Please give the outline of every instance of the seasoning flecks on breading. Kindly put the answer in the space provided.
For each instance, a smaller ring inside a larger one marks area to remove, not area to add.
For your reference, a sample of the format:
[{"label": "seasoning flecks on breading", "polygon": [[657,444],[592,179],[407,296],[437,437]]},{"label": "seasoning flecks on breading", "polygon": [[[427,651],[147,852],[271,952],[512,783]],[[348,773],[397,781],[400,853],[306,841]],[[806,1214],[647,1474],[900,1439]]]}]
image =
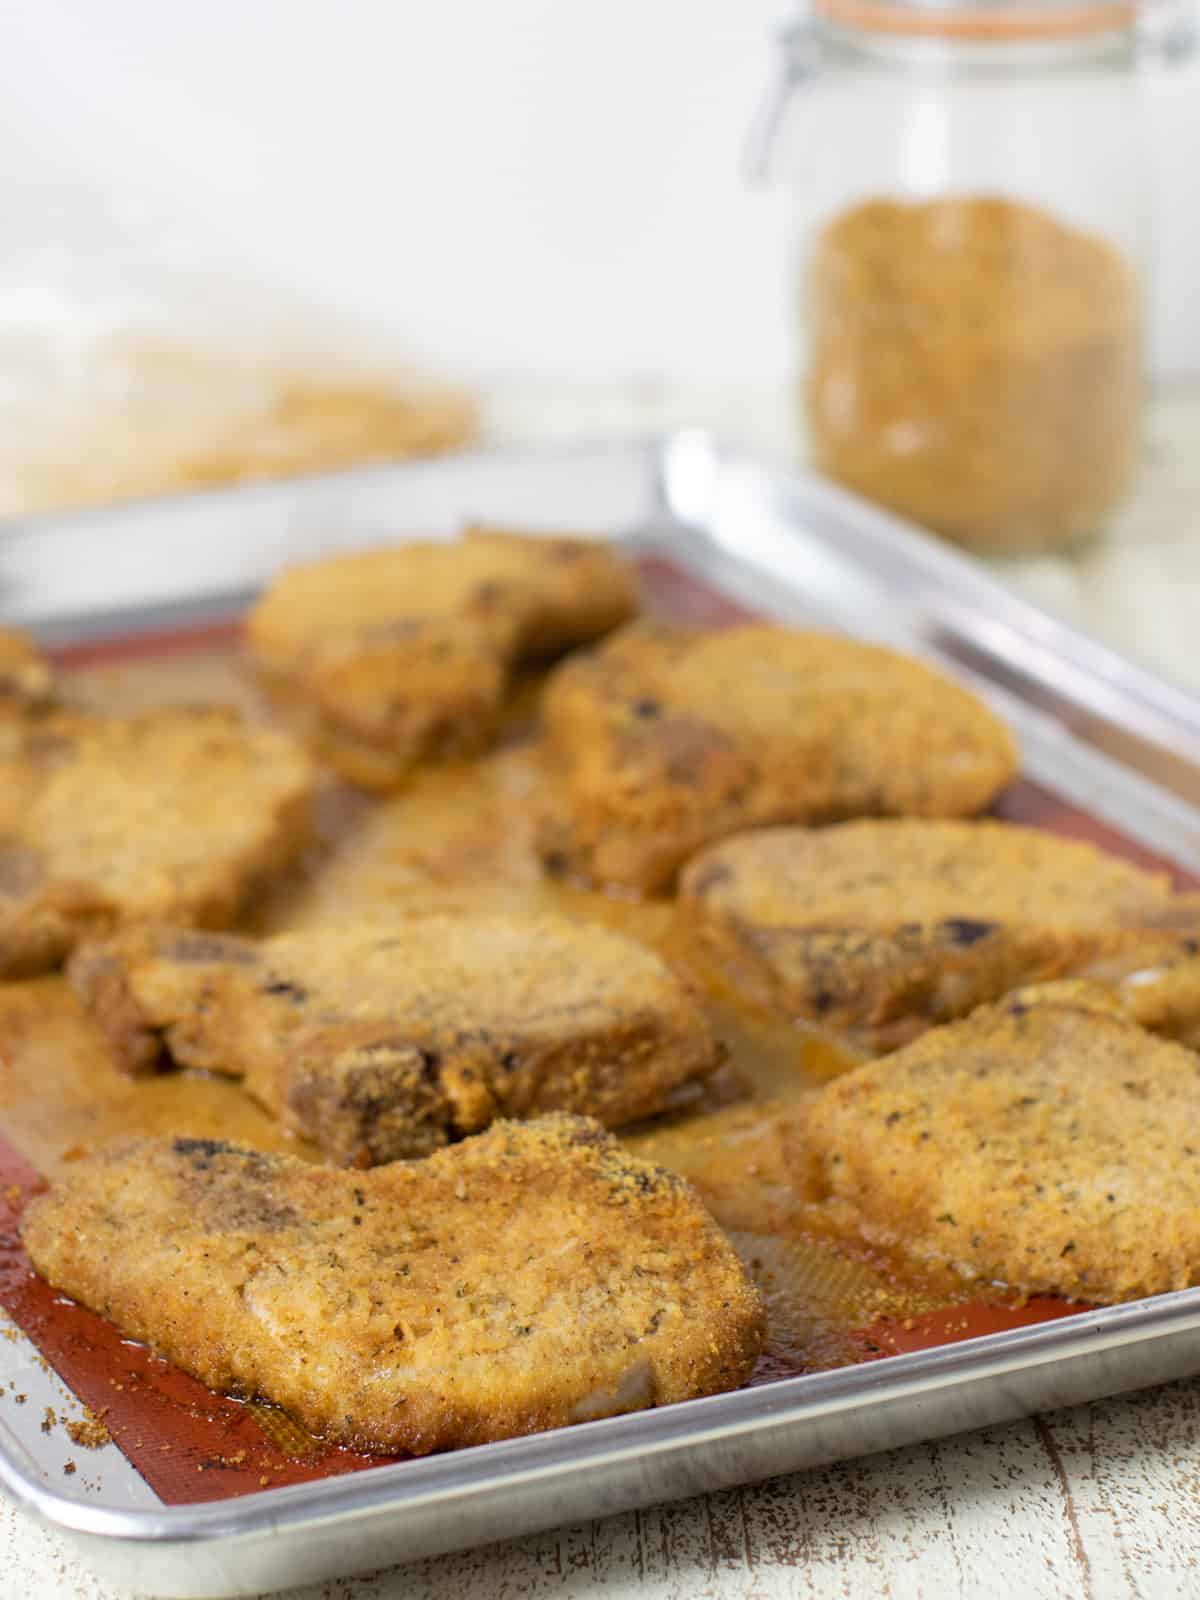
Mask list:
[{"label": "seasoning flecks on breading", "polygon": [[531,1124],[508,1123],[426,1160],[354,1175],[203,1139],[138,1140],[86,1158],[27,1209],[21,1233],[41,1275],[215,1389],[263,1397],[280,1405],[316,1435],[359,1450],[419,1453],[490,1441],[732,1389],[747,1379],[764,1339],[762,1305],[731,1247],[683,1180],[625,1154],[594,1122],[560,1115]]},{"label": "seasoning flecks on breading", "polygon": [[721,960],[773,1007],[858,1036],[878,1050],[893,1047],[1019,985],[1072,973],[1102,960],[1135,962],[1139,948],[1151,952],[1168,938],[1163,925],[1173,917],[1200,935],[1200,898],[1173,897],[1166,875],[1147,872],[1087,844],[1012,824],[988,821],[868,820],[821,829],[781,828],[749,833],[724,841],[693,858],[680,879],[681,918]]},{"label": "seasoning flecks on breading", "polygon": [[969,1280],[1099,1302],[1116,1302],[1200,1283],[1200,1063],[1193,1052],[1149,1033],[1121,1013],[1119,999],[1100,988],[1077,981],[1021,991],[828,1084],[806,1109],[803,1139],[821,1163],[831,1194],[869,1240],[951,1268]]},{"label": "seasoning flecks on breading", "polygon": [[171,919],[187,925],[222,926],[234,919],[249,890],[294,859],[310,836],[314,771],[304,751],[284,733],[248,728],[234,714],[218,709],[183,707],[154,710],[125,718],[61,714],[0,727],[0,974],[10,976],[44,970],[60,961],[81,938],[144,919]]},{"label": "seasoning flecks on breading", "polygon": [[1016,773],[1016,751],[1008,731],[976,697],[917,661],[845,638],[757,624],[712,631],[645,622],[629,626],[594,652],[567,662],[552,675],[542,702],[554,789],[541,826],[540,847],[550,863],[590,879],[651,891],[666,887],[683,861],[703,845],[747,828],[781,822],[824,823],[862,815],[965,816],[982,811]]},{"label": "seasoning flecks on breading", "polygon": [[300,717],[322,755],[345,776],[366,787],[385,789],[402,780],[417,759],[469,753],[485,747],[496,732],[513,667],[597,638],[635,613],[638,599],[632,569],[603,544],[475,528],[453,543],[412,543],[331,558],[292,568],[278,578],[248,617],[248,638],[256,664]]},{"label": "seasoning flecks on breading", "polygon": [[151,1069],[163,1051],[177,1063],[243,1077],[248,1092],[339,1162],[363,1166],[420,1154],[506,1116],[527,1117],[555,1109],[586,1113],[613,1127],[661,1110],[677,1086],[714,1068],[721,1054],[704,1013],[685,984],[658,955],[622,935],[559,915],[438,914],[315,929],[262,941],[167,930],[136,930],[79,951],[69,968],[74,986],[129,1071]]}]

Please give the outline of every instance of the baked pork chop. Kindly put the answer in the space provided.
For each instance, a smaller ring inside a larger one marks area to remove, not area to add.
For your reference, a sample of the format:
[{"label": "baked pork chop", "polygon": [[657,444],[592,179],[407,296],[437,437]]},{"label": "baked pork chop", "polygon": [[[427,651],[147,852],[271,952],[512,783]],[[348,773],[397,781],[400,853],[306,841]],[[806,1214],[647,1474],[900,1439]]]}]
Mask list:
[{"label": "baked pork chop", "polygon": [[636,613],[637,595],[633,569],[605,545],[576,539],[524,536],[499,530],[474,529],[450,543],[415,542],[312,562],[282,572],[250,614],[247,634],[255,662],[311,736],[319,753],[351,781],[376,790],[394,787],[420,759],[469,753],[485,748],[496,733],[514,668],[595,639]]},{"label": "baked pork chop", "polygon": [[760,624],[710,631],[668,624],[634,623],[589,654],[572,658],[551,675],[542,702],[553,794],[540,827],[540,849],[552,866],[593,880],[651,892],[668,887],[681,864],[702,846],[741,830],[776,823],[826,823],[862,815],[957,817],[981,812],[1017,772],[1013,739],[996,717],[969,692],[916,661],[845,638]]},{"label": "baked pork chop", "polygon": [[1094,965],[1092,972],[1097,979],[1111,978],[1126,1012],[1146,1027],[1200,1051],[1200,938],[1171,936],[1137,945],[1132,960],[1127,952],[1124,960]]},{"label": "baked pork chop", "polygon": [[1078,981],[1023,990],[830,1083],[806,1108],[803,1139],[816,1156],[834,1201],[868,1240],[950,1268],[969,1280],[1107,1304],[1200,1283],[1200,1059],[1180,1044],[1155,1037],[1123,1014],[1116,996]]},{"label": "baked pork chop", "polygon": [[1200,896],[1173,896],[1167,875],[1148,872],[1082,842],[999,821],[866,820],[820,829],[778,828],[739,835],[703,852],[687,865],[680,882],[680,919],[722,963],[772,1007],[795,1017],[819,1021],[879,1051],[901,1045],[936,1023],[950,1020],[1017,987],[1108,964],[1127,973],[1168,945],[1200,947]]},{"label": "baked pork chop", "polygon": [[607,929],[553,914],[437,914],[297,932],[264,941],[162,929],[139,929],[81,950],[70,964],[70,979],[128,1071],[152,1070],[164,1052],[175,1063],[239,1076],[254,1097],[339,1163],[365,1166],[424,1153],[504,1116],[530,1117],[553,1109],[585,1113],[612,1127],[660,1111],[678,1086],[713,1069],[721,1056],[709,1023],[686,985],[655,952]]},{"label": "baked pork chop", "polygon": [[0,976],[24,975],[54,967],[82,939],[142,919],[167,919],[190,926],[223,927],[234,919],[251,890],[291,863],[309,840],[316,773],[302,747],[282,732],[249,728],[234,714],[217,708],[163,708],[128,717],[55,714],[28,722],[0,722]]},{"label": "baked pork chop", "polygon": [[731,1246],[683,1179],[622,1152],[613,1138],[588,1119],[557,1116],[530,1123],[499,1123],[486,1133],[426,1159],[356,1175],[197,1138],[135,1140],[85,1158],[26,1209],[23,1243],[43,1277],[215,1389],[262,1397],[280,1405],[316,1435],[365,1452],[418,1454],[490,1441],[733,1389],[748,1379],[764,1337],[762,1304]]},{"label": "baked pork chop", "polygon": [[57,701],[57,688],[53,667],[34,641],[26,633],[0,628],[0,717],[43,713]]}]

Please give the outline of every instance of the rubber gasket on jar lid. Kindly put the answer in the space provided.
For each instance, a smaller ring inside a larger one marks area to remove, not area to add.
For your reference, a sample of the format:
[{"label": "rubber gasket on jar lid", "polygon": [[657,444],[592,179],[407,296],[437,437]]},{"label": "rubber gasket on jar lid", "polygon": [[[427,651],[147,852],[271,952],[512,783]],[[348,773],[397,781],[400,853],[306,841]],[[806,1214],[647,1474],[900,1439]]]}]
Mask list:
[{"label": "rubber gasket on jar lid", "polygon": [[1133,26],[1137,9],[1125,0],[1078,6],[1044,7],[1023,6],[1019,8],[960,6],[944,9],[904,3],[890,4],[883,0],[814,0],[817,14],[831,21],[862,31],[939,38],[1009,40],[1060,38],[1110,31]]}]

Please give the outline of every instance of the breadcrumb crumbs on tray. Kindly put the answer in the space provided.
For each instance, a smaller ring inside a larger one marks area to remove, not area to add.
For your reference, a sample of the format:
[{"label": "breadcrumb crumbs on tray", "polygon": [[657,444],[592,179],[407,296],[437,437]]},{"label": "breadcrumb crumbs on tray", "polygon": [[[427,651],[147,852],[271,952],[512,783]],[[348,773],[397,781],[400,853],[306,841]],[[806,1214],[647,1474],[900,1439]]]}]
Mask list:
[{"label": "breadcrumb crumbs on tray", "polygon": [[65,1422],[66,1430],[73,1443],[80,1447],[90,1449],[99,1449],[111,1442],[111,1434],[103,1419],[106,1409],[98,1414],[85,1407],[83,1418],[71,1420]]}]

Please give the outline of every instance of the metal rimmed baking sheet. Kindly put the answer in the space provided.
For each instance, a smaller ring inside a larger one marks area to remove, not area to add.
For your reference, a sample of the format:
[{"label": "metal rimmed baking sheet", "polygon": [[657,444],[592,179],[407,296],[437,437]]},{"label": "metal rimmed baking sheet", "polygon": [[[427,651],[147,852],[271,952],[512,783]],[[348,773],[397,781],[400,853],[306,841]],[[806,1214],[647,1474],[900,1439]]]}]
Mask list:
[{"label": "metal rimmed baking sheet", "polygon": [[[0,612],[60,647],[191,627],[229,617],[283,560],[382,538],[451,533],[465,517],[615,536],[637,552],[660,556],[753,611],[833,626],[938,658],[981,688],[1016,726],[1033,782],[1188,871],[1200,869],[1200,705],[1011,596],[970,563],[828,485],[730,450],[702,434],[663,439],[491,452],[15,524],[0,534]],[[20,1384],[27,1402],[0,1415],[0,1479],[12,1493],[78,1540],[90,1564],[124,1584],[162,1596],[246,1593],[342,1573],[691,1494],[1200,1371],[1200,1290],[1047,1323],[580,1428],[201,1504],[163,1505],[115,1448],[82,1458],[69,1476],[61,1441],[40,1431],[43,1407],[63,1405],[61,1386],[22,1338],[0,1342],[0,1382]]]}]

